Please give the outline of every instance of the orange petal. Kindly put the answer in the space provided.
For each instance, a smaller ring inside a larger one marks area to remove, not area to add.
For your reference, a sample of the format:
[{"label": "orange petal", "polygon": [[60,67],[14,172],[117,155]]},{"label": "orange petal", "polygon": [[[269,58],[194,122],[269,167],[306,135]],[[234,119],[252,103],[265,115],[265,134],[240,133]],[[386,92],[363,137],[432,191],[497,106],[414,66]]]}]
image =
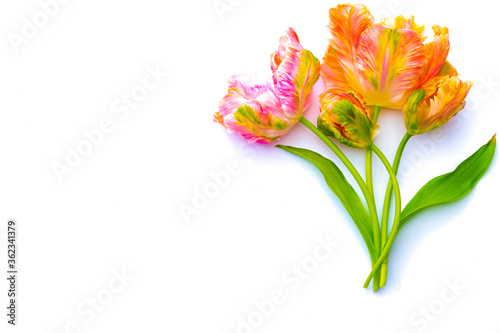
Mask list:
[{"label": "orange petal", "polygon": [[[433,78],[424,85],[425,90],[416,90],[414,94],[420,94],[420,97],[413,99],[410,97],[402,109],[405,116],[405,122],[408,132],[413,135],[422,134],[445,124],[465,106],[465,99],[473,84],[469,81],[463,82],[456,76],[443,76]],[[425,96],[418,92],[425,92]]]},{"label": "orange petal", "polygon": [[456,113],[464,108],[465,104],[465,99],[472,86],[470,81],[463,82],[456,76],[446,76],[443,80],[435,79],[440,81],[436,85],[436,89],[435,94],[425,98],[419,109],[422,109],[419,113],[420,116],[418,120],[422,125],[422,127],[432,126],[434,122],[440,126],[450,120]]},{"label": "orange petal", "polygon": [[435,33],[434,39],[432,42],[425,44],[425,52],[427,60],[427,63],[420,81],[421,84],[423,84],[430,79],[437,75],[442,67],[445,63],[450,49],[449,34],[448,28],[435,25],[434,24],[433,29]]},{"label": "orange petal", "polygon": [[348,82],[346,78],[342,67],[338,59],[337,55],[331,45],[329,45],[321,66],[320,76],[321,76],[324,82],[325,86],[325,90],[332,89],[338,91],[347,91],[351,89]]},{"label": "orange petal", "polygon": [[[355,90],[359,86],[357,76],[355,60],[359,43],[363,32],[373,24],[373,17],[364,5],[350,5],[344,4],[330,9],[330,22],[329,26],[332,36],[323,64],[321,74],[325,83],[326,89],[342,87],[343,88],[350,88]],[[349,89],[340,89],[344,91]]]},{"label": "orange petal", "polygon": [[416,89],[426,60],[424,46],[418,34],[412,30],[404,29],[393,29],[387,28],[380,24],[376,24],[369,28],[363,33],[360,41],[357,61],[362,93],[368,105],[376,105],[391,108],[400,108],[412,91]]}]

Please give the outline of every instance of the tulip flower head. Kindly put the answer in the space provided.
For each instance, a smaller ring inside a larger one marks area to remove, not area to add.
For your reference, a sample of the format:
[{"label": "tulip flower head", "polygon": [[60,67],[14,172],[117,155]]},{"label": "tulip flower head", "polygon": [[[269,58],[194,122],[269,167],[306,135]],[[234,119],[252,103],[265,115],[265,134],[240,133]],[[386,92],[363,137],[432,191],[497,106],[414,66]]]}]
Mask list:
[{"label": "tulip flower head", "polygon": [[271,55],[271,62],[272,78],[266,81],[261,80],[245,75],[234,75],[229,81],[228,93],[219,104],[219,110],[214,115],[214,120],[232,132],[237,132],[250,143],[270,143],[287,133],[300,119],[303,113],[312,103],[312,88],[319,78],[320,64],[318,60],[310,51],[303,49],[294,30],[289,27],[286,36],[280,38],[278,50]]},{"label": "tulip flower head", "polygon": [[372,119],[371,110],[366,109],[364,100],[358,95],[352,92],[346,93],[337,93],[332,90],[329,90],[321,95],[321,99],[320,114],[318,118],[318,126],[322,132],[329,136],[337,138],[342,143],[352,147],[361,148],[365,148],[372,144],[374,138],[378,131],[378,126],[373,123]]},{"label": "tulip flower head", "polygon": [[457,76],[447,75],[446,76],[436,77],[425,84],[423,88],[413,92],[403,106],[403,113],[408,134],[413,135],[419,135],[441,126],[446,123],[461,110],[465,107],[465,99],[473,84],[470,81],[462,82]]},{"label": "tulip flower head", "polygon": [[393,22],[385,20],[375,25],[373,17],[364,5],[350,5],[346,4],[330,9],[330,29],[332,36],[321,69],[321,75],[325,83],[326,90],[331,89],[343,92],[353,90],[362,95],[367,104],[390,108],[400,108],[412,92],[437,75],[444,64],[449,52],[448,28],[433,26],[435,34],[433,41],[423,44],[426,39],[423,35],[424,27],[416,24],[413,17],[407,19],[401,16],[397,17]]}]

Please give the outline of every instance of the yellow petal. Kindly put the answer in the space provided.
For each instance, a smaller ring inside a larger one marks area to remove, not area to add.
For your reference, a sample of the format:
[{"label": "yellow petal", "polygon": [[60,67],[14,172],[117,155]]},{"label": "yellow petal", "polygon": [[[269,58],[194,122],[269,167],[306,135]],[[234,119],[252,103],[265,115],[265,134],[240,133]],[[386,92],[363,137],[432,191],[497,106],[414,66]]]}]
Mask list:
[{"label": "yellow petal", "polygon": [[415,135],[422,134],[445,124],[461,110],[465,107],[465,99],[473,84],[469,81],[463,82],[456,76],[443,76],[439,77],[435,77],[427,82],[423,87],[425,90],[417,90],[412,94],[403,108],[403,113],[405,117],[405,124],[409,134]]},{"label": "yellow petal", "polygon": [[410,16],[407,20],[404,16],[399,16],[394,19],[394,22],[392,22],[388,19],[384,19],[382,22],[383,25],[389,28],[394,29],[406,29],[414,31],[419,36],[422,41],[423,42],[424,42],[426,38],[424,35],[425,26],[416,24],[414,20],[414,16]]}]

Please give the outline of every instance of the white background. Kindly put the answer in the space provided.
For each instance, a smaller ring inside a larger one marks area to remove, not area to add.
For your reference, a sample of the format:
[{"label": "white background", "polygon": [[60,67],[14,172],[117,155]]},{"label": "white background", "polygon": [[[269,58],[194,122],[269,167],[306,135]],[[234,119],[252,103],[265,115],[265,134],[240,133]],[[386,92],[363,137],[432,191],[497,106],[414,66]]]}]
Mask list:
[{"label": "white background", "polygon": [[[498,159],[472,193],[462,201],[423,212],[400,232],[391,255],[388,286],[376,293],[361,287],[371,267],[362,239],[316,169],[305,161],[268,145],[249,145],[212,122],[212,115],[226,91],[229,76],[240,72],[270,75],[269,58],[289,25],[295,28],[303,45],[321,59],[328,44],[328,9],[338,4],[331,1],[296,1],[232,0],[231,10],[219,15],[210,0],[178,1],[120,1],[74,0],[62,5],[48,23],[15,50],[8,36],[21,35],[23,26],[42,10],[36,0],[3,1],[0,6],[1,51],[0,72],[0,236],[5,236],[6,221],[13,218],[18,222],[19,264],[18,327],[6,325],[7,285],[4,277],[0,282],[1,332],[184,332],[237,333],[239,318],[258,317],[254,303],[268,300],[273,289],[284,293],[282,301],[256,328],[239,332],[499,332],[500,222],[498,210]],[[500,130],[499,104],[500,76],[497,12],[487,0],[463,1],[379,0],[364,2],[375,16],[415,15],[417,23],[426,25],[429,34],[434,23],[449,27],[451,39],[450,61],[464,78],[475,82],[466,108],[445,127],[411,140],[405,153],[401,179],[403,204],[432,177],[450,171]],[[104,118],[112,120],[114,128],[60,182],[53,168],[54,162],[65,163],[68,146],[74,150],[85,138],[82,132],[96,129]],[[239,172],[196,214],[185,220],[179,207],[192,206],[195,195],[213,181],[209,176],[237,163]],[[122,95],[132,93],[148,74],[146,67],[170,73],[128,116],[114,112]],[[383,110],[380,118],[381,132],[376,142],[391,160],[404,130],[401,113],[393,110]],[[321,239],[331,238],[340,246],[297,286],[286,279],[292,267],[309,261]],[[321,143],[299,124],[280,143],[310,148],[333,158]],[[377,198],[380,208],[387,178],[380,163],[375,162]],[[343,148],[363,173],[364,151]],[[2,271],[6,271],[6,242],[0,237]],[[123,271],[132,278],[121,287],[113,276]],[[305,115],[314,122],[318,113],[317,99]],[[446,285],[455,282],[467,288],[454,295]],[[106,304],[93,311],[87,303],[94,297]],[[418,312],[431,307],[432,319],[424,319]],[[315,86],[314,94],[319,96],[323,89],[321,81]]]}]

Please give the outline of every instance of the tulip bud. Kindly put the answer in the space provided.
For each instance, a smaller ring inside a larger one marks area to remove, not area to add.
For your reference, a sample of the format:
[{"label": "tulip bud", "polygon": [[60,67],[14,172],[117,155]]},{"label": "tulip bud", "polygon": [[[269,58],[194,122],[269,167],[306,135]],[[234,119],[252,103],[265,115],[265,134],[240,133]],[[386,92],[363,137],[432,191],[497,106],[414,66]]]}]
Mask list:
[{"label": "tulip bud", "polygon": [[403,112],[405,120],[405,124],[408,134],[413,135],[419,135],[441,126],[446,123],[461,110],[465,107],[465,99],[472,85],[470,81],[463,82],[456,76],[447,75],[445,76],[435,77],[428,82],[420,89],[413,91],[403,106]]},{"label": "tulip bud", "polygon": [[320,114],[318,118],[318,126],[322,132],[329,136],[334,137],[342,143],[352,147],[361,148],[365,148],[371,145],[375,136],[378,132],[378,126],[374,124],[371,118],[371,111],[366,109],[364,100],[353,92],[345,93],[334,92],[334,90],[328,90],[320,96]]}]

